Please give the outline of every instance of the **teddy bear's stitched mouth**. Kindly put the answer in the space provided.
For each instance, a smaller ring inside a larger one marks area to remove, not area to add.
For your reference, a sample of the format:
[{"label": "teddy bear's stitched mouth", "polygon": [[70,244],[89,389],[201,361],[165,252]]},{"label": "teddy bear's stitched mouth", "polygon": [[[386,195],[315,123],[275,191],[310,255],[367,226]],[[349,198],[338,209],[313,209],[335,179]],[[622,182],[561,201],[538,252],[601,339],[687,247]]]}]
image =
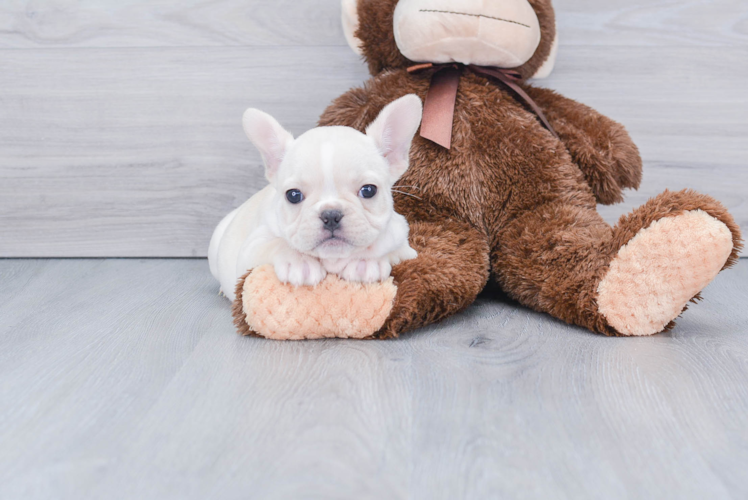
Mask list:
[{"label": "teddy bear's stitched mouth", "polygon": [[440,10],[430,9],[420,9],[420,12],[433,13],[440,13],[458,15],[468,16],[475,17],[480,17],[493,20],[510,23],[522,26],[531,29],[531,26],[525,24],[520,22],[487,15],[481,14],[464,13],[460,12]]}]

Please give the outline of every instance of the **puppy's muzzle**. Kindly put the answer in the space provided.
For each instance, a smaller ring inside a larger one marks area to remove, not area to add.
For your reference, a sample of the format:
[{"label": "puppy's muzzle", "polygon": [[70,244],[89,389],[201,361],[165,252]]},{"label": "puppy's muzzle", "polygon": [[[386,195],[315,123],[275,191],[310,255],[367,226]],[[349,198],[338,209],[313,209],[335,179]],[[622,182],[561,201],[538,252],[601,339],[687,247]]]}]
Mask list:
[{"label": "puppy's muzzle", "polygon": [[326,210],[321,213],[320,218],[322,220],[324,228],[332,233],[340,227],[343,216],[342,212],[338,210]]}]

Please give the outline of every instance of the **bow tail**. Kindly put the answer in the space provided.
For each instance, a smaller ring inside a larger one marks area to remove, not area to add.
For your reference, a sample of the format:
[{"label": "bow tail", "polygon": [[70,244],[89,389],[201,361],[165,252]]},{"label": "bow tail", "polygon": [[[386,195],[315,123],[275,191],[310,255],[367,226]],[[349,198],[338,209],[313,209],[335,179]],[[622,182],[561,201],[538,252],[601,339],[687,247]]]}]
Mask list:
[{"label": "bow tail", "polygon": [[451,148],[452,132],[457,94],[461,73],[460,69],[450,65],[433,73],[430,87],[424,103],[423,118],[421,125],[421,137],[432,141],[447,149]]}]

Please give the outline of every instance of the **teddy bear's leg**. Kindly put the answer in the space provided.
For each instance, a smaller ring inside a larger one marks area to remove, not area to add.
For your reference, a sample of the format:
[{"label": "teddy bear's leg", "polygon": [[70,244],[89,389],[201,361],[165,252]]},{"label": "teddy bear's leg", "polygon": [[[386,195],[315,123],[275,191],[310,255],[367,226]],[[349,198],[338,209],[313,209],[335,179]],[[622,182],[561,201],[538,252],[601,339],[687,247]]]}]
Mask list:
[{"label": "teddy bear's leg", "polygon": [[436,322],[462,310],[471,304],[486,285],[489,275],[489,247],[487,237],[468,224],[445,219],[436,221],[410,223],[410,244],[418,253],[418,257],[394,266],[392,274],[398,288],[392,312],[375,338],[391,338],[408,331]]},{"label": "teddy bear's leg", "polygon": [[739,229],[724,207],[712,198],[689,191],[673,193],[667,191],[621,219],[615,228],[610,228],[593,208],[582,208],[558,202],[546,205],[520,216],[499,234],[492,257],[493,270],[501,286],[522,303],[537,310],[547,312],[560,319],[609,335],[651,335],[664,330],[720,271],[736,262],[741,244]]},{"label": "teddy bear's leg", "polygon": [[622,219],[615,229],[611,247],[614,251],[614,257],[596,289],[598,309],[610,326],[623,335],[649,335],[663,331],[682,313],[690,301],[698,297],[702,289],[714,279],[719,272],[737,263],[742,245],[740,230],[732,217],[720,203],[710,197],[686,190],[679,192],[665,192]]}]

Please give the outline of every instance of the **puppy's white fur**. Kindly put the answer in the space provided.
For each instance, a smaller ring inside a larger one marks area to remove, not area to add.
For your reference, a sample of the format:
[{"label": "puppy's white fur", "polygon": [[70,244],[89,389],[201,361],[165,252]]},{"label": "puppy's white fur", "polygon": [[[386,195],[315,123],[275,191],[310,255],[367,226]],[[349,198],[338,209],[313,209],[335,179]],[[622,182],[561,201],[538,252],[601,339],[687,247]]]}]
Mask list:
[{"label": "puppy's white fur", "polygon": [[[349,281],[372,282],[384,280],[389,276],[393,265],[417,256],[408,243],[409,228],[405,218],[394,211],[391,188],[407,169],[410,146],[421,120],[422,104],[416,95],[408,95],[388,105],[363,134],[349,127],[320,127],[309,131],[295,139],[270,116],[255,109],[248,109],[243,120],[245,132],[263,156],[269,185],[223,219],[214,231],[209,250],[209,261],[212,274],[220,282],[223,293],[233,302],[237,280],[249,269],[272,263],[279,280],[298,286],[316,285],[332,272]],[[340,227],[332,231],[325,227],[321,214],[331,210],[341,213]],[[294,205],[285,197],[288,190],[299,190],[305,199]],[[361,195],[362,186],[376,185],[377,194],[368,200]]]}]

